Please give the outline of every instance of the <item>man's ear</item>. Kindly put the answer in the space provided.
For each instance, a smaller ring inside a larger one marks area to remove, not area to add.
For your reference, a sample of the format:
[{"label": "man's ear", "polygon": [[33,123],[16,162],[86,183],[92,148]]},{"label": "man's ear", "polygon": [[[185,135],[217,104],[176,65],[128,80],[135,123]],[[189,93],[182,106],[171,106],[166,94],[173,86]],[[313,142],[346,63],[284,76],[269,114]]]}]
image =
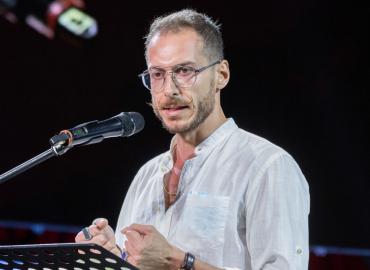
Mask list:
[{"label": "man's ear", "polygon": [[222,60],[218,67],[217,72],[217,76],[216,89],[219,90],[223,89],[228,84],[230,77],[230,75],[229,64],[227,60]]}]

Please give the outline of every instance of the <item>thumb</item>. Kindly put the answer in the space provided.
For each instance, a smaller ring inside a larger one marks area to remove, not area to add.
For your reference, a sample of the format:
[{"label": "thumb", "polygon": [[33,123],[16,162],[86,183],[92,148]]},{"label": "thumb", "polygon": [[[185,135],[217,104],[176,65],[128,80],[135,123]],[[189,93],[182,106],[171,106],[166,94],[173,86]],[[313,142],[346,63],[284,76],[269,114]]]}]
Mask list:
[{"label": "thumb", "polygon": [[128,231],[135,231],[143,235],[146,235],[151,233],[155,230],[153,226],[149,225],[133,224],[121,230],[121,232],[125,234]]},{"label": "thumb", "polygon": [[104,218],[96,218],[93,222],[94,226],[95,224],[97,228],[101,230],[108,226],[108,220]]}]

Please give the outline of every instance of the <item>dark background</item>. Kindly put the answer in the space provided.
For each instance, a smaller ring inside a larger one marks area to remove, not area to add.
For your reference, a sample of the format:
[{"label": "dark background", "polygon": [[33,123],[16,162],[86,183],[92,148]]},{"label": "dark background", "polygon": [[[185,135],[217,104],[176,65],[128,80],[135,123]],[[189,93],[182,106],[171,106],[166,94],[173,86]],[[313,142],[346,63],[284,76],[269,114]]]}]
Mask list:
[{"label": "dark background", "polygon": [[152,19],[158,15],[191,6],[221,22],[225,44],[225,55],[231,65],[231,81],[221,96],[226,115],[234,118],[240,127],[266,138],[287,150],[297,160],[310,185],[311,200],[310,231],[311,244],[370,248],[369,119],[369,23],[369,7],[325,1],[256,1],[244,3],[205,1],[172,1],[136,2],[91,0],[86,2],[88,12],[99,21],[99,36],[81,49],[60,39],[49,40],[22,23],[12,24],[0,18],[0,143],[0,173],[4,172],[49,148],[48,139],[63,129],[70,128],[87,121],[104,119],[125,111],[138,111],[146,118],[146,127],[142,132],[129,138],[106,140],[99,144],[73,149],[61,157],[51,159],[0,186],[0,219],[86,226],[96,217],[106,216],[114,226],[128,186],[140,166],[150,158],[168,149],[171,136],[163,130],[146,103],[150,101],[150,95],[136,76],[146,68],[143,53],[143,38]]}]

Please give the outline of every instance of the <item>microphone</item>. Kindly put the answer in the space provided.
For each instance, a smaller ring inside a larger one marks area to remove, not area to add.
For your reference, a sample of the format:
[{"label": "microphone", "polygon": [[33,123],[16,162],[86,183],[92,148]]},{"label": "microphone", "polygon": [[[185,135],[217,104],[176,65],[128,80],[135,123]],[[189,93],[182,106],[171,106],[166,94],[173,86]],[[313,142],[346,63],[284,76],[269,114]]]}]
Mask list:
[{"label": "microphone", "polygon": [[42,162],[54,156],[60,156],[76,145],[87,145],[100,142],[106,138],[117,137],[127,137],[139,132],[144,128],[145,122],[143,117],[140,113],[134,112],[124,112],[103,121],[93,121],[82,124],[70,129],[61,131],[60,134],[53,136],[49,141],[52,148],[27,161],[10,170],[5,173],[0,175],[0,184]]},{"label": "microphone", "polygon": [[144,128],[145,122],[143,116],[137,112],[123,112],[106,120],[98,121],[97,120],[81,124],[73,128],[61,131],[60,134],[53,136],[49,141],[52,146],[62,145],[65,147],[70,148],[77,145],[86,145],[98,143],[107,138],[118,137],[128,137],[139,132]]}]

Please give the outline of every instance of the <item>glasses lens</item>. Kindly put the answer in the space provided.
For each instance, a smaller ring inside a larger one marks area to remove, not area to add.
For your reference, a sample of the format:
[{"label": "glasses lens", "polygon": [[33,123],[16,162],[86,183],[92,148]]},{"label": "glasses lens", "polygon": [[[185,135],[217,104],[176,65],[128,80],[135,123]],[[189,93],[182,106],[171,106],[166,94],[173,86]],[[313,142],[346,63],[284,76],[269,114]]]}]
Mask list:
[{"label": "glasses lens", "polygon": [[180,66],[173,70],[173,77],[177,85],[181,87],[188,87],[192,86],[195,80],[195,70],[193,67],[187,66]]}]

